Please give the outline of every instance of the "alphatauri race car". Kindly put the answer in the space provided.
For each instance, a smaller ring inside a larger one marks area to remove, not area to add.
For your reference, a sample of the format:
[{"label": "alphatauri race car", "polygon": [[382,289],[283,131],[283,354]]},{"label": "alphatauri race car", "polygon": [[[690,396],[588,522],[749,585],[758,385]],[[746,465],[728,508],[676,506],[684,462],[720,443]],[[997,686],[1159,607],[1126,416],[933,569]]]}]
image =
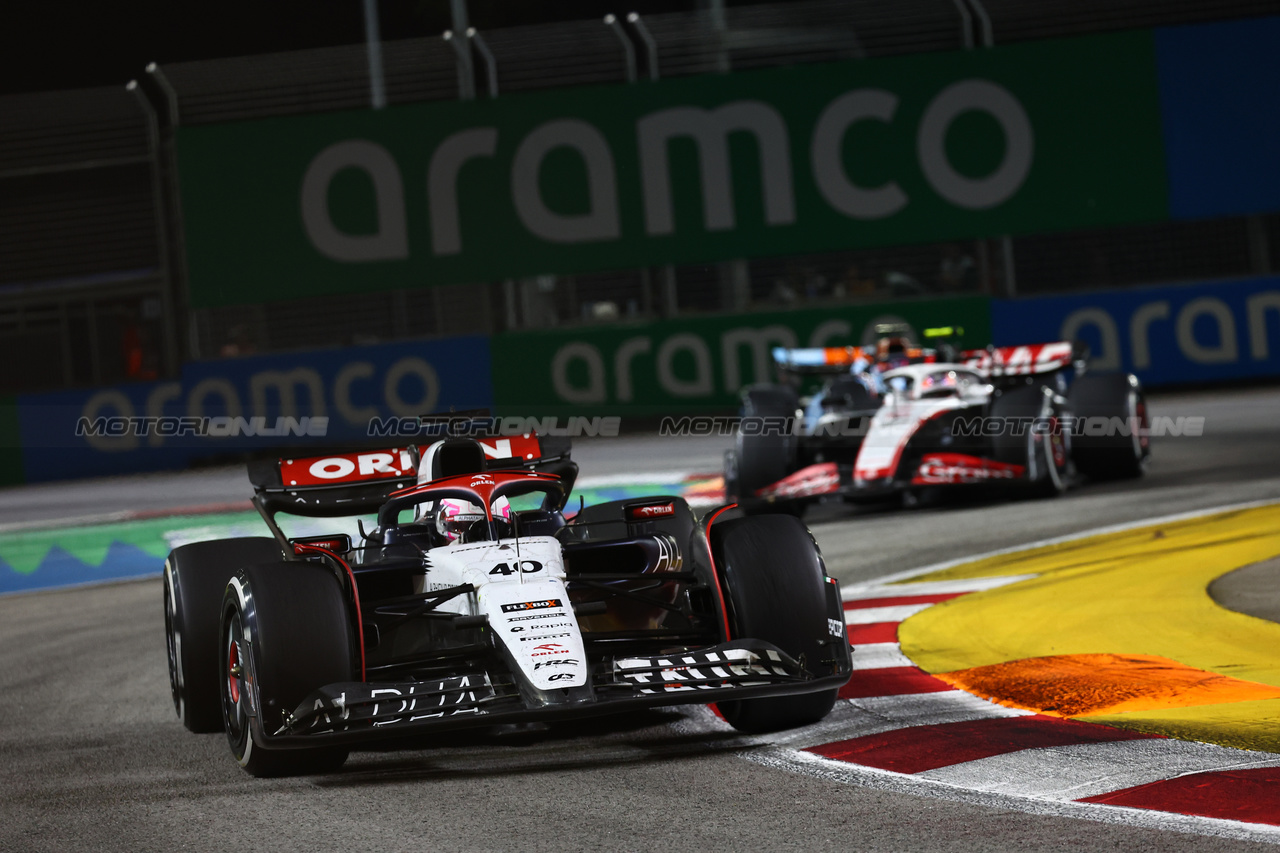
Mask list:
[{"label": "alphatauri race car", "polygon": [[[784,516],[745,517],[729,504],[696,519],[681,497],[661,496],[592,505],[566,519],[564,511],[578,469],[568,452],[530,435],[487,441],[453,438],[433,443],[420,454],[412,447],[250,463],[253,502],[273,535],[185,544],[170,553],[164,568],[164,609],[172,698],[181,721],[193,732],[225,730],[235,759],[253,776],[327,772],[340,767],[352,746],[457,728],[529,723],[687,703],[715,703],[729,724],[753,733],[811,723],[825,717],[852,670],[837,581],[828,576],[816,543],[799,520]],[[351,533],[289,538],[276,516],[327,518],[374,515],[372,530],[359,521],[359,542]]]},{"label": "alphatauri race car", "polygon": [[[1098,480],[1137,477],[1143,473],[1149,456],[1148,418],[1142,387],[1132,374],[1087,373],[1087,347],[1069,342],[961,351],[917,347],[899,338],[875,348],[776,349],[772,355],[784,382],[745,388],[734,448],[725,454],[726,496],[749,511],[801,512],[810,503],[832,499],[856,502],[899,498],[909,506],[954,487],[995,489],[1047,496],[1060,494],[1081,475]],[[826,379],[814,395],[801,397],[799,388],[806,376]]]}]

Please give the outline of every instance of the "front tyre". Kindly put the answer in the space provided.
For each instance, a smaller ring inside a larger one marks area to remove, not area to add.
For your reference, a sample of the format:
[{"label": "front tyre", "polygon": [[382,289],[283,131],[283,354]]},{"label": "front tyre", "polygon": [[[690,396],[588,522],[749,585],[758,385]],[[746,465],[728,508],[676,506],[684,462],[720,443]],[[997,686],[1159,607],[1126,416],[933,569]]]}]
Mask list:
[{"label": "front tyre", "polygon": [[223,601],[220,662],[222,715],[233,757],[252,776],[267,777],[333,772],[343,765],[349,751],[341,747],[266,749],[254,740],[251,701],[256,705],[259,730],[269,737],[310,693],[328,684],[355,680],[354,652],[356,639],[348,616],[346,594],[332,570],[321,564],[300,561],[245,567],[228,583]]},{"label": "front tyre", "polygon": [[[829,645],[835,641],[845,643],[843,636],[833,640],[828,622],[826,595],[827,576],[818,550],[807,529],[797,518],[783,515],[763,515],[730,520],[711,526],[711,543],[715,562],[725,584],[733,636],[766,640],[797,660],[811,673],[821,669],[823,661],[835,657]],[[742,732],[759,733],[806,725],[825,718],[835,704],[839,688],[804,694],[723,702],[717,704],[726,721]]]},{"label": "front tyre", "polygon": [[219,643],[220,609],[228,580],[242,565],[278,560],[283,552],[275,540],[267,537],[246,537],[189,544],[172,550],[164,565],[164,615],[171,694],[175,709],[184,726],[193,733],[221,732],[223,723],[219,697],[219,683],[221,676]]},{"label": "front tyre", "polygon": [[734,471],[726,470],[726,485],[733,488],[735,494],[727,496],[738,501],[755,497],[758,491],[781,480],[796,469],[797,451],[794,430],[800,400],[794,390],[784,386],[754,386],[743,391],[741,417],[760,419],[748,430],[739,429],[735,440]]}]

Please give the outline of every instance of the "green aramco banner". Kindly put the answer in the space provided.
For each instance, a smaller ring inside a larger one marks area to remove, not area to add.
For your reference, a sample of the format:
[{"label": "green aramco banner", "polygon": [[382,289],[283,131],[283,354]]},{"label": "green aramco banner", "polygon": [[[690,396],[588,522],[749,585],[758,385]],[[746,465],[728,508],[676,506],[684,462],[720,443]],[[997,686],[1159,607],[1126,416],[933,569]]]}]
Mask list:
[{"label": "green aramco banner", "polygon": [[940,299],[840,305],[806,309],[686,318],[603,327],[515,332],[494,336],[490,342],[495,410],[501,415],[558,417],[616,415],[652,417],[677,414],[736,410],[740,389],[753,383],[774,381],[773,347],[817,347],[875,343],[879,323],[904,323],[912,330],[908,337],[919,341],[925,328],[947,325],[963,327],[963,337],[953,343],[980,347],[991,340],[990,303],[986,297],[970,296]]},{"label": "green aramco banner", "polygon": [[182,128],[177,141],[192,302],[202,306],[533,275],[812,252],[1165,219],[1167,204],[1151,33],[1134,32],[998,48],[513,95],[475,102],[446,102]]}]

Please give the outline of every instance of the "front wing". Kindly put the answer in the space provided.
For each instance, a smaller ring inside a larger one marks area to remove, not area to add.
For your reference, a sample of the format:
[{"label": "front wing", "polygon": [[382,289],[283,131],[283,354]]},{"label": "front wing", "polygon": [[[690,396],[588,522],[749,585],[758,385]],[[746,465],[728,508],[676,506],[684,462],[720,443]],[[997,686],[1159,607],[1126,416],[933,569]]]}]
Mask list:
[{"label": "front wing", "polygon": [[561,702],[530,708],[513,684],[495,684],[485,672],[467,673],[425,681],[398,683],[337,683],[318,689],[268,733],[259,716],[253,718],[257,744],[266,748],[292,748],[366,741],[383,737],[515,722],[543,721],[614,713],[635,709],[694,703],[707,703],[815,692],[843,686],[852,673],[848,643],[842,633],[828,644],[832,658],[823,668],[833,674],[814,677],[803,665],[768,642],[757,640],[742,640],[669,655],[617,658],[598,664],[589,688],[569,689]]},{"label": "front wing", "polygon": [[744,505],[813,500],[829,496],[872,499],[896,493],[909,488],[930,487],[1015,484],[1027,480],[1027,471],[1025,466],[967,454],[939,452],[926,454],[908,466],[899,466],[895,474],[876,480],[862,480],[855,477],[854,466],[829,462],[809,465],[760,490],[753,496],[742,496]]}]

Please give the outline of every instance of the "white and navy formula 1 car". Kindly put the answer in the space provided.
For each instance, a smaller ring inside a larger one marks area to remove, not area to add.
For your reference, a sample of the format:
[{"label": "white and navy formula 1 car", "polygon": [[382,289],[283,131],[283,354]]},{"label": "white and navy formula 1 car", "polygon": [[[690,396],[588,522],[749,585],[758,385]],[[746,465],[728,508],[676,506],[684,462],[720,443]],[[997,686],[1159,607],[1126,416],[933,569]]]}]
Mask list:
[{"label": "white and navy formula 1 car", "polygon": [[[1141,476],[1149,456],[1148,417],[1142,387],[1134,375],[1087,373],[1087,348],[1069,342],[963,351],[918,348],[901,341],[887,353],[883,340],[880,348],[776,349],[773,356],[784,383],[745,388],[735,448],[725,454],[726,495],[748,510],[798,512],[817,500],[876,501],[899,496],[908,506],[943,489],[984,487],[1041,495],[1058,495],[1081,475],[1100,480]],[[825,380],[815,394],[803,399],[796,386],[815,375]]]},{"label": "white and navy formula 1 car", "polygon": [[[837,582],[828,576],[816,544],[802,524],[786,516],[748,517],[725,505],[697,521],[679,496],[632,499],[591,506],[567,520],[563,511],[577,471],[566,446],[555,452],[531,436],[486,443],[454,438],[432,444],[419,459],[416,447],[250,464],[255,504],[274,536],[187,544],[170,553],[164,571],[164,607],[173,702],[184,725],[195,733],[225,729],[235,759],[256,776],[329,771],[341,766],[352,746],[430,731],[562,719],[667,705],[714,702],[730,724],[751,733],[806,724],[825,717],[852,671]],[[315,517],[376,514],[376,526],[356,542],[347,534],[289,539],[276,521],[279,513]],[[500,444],[507,458],[489,458]]]}]

